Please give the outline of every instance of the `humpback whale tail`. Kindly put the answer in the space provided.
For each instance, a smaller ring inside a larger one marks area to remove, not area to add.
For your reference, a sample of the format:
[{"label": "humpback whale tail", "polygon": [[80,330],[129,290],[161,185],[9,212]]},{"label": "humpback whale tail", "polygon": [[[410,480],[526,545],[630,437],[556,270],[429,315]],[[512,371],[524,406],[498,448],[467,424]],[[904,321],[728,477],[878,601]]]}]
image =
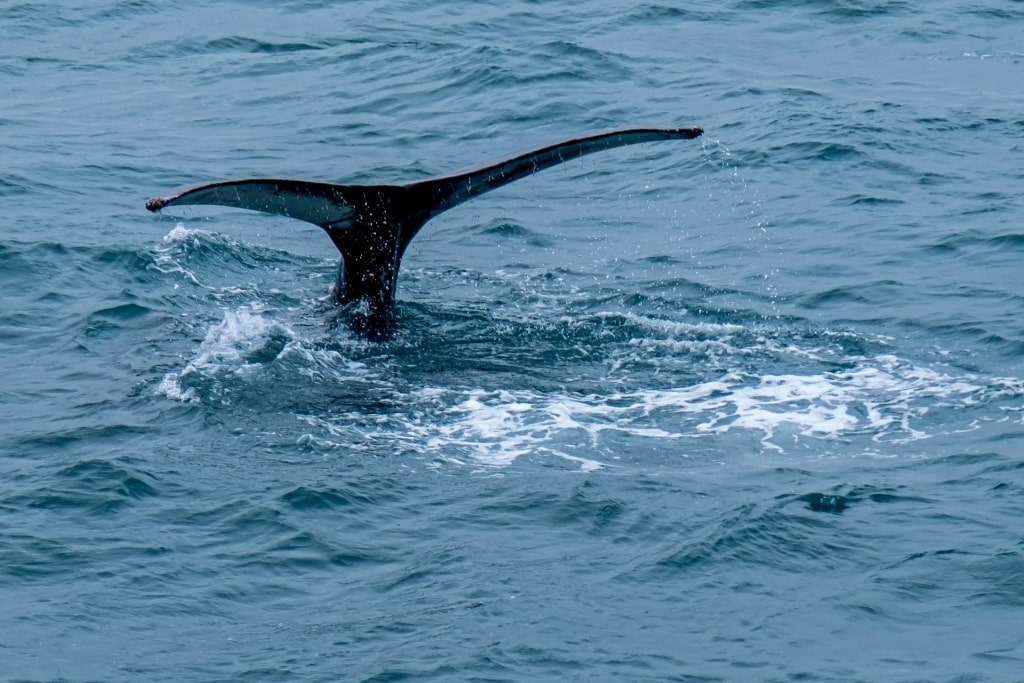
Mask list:
[{"label": "humpback whale tail", "polygon": [[342,257],[336,290],[339,303],[365,302],[367,308],[352,319],[356,330],[374,338],[384,336],[390,331],[398,271],[403,254],[415,235],[429,219],[474,197],[541,170],[598,151],[650,141],[696,138],[703,133],[701,127],[669,129],[630,129],[613,131],[570,140],[538,149],[501,162],[454,175],[402,185],[343,185],[283,179],[242,179],[186,187],[146,201],[146,209],[156,212],[168,206],[206,204],[241,208],[286,216],[318,225],[326,231]]}]

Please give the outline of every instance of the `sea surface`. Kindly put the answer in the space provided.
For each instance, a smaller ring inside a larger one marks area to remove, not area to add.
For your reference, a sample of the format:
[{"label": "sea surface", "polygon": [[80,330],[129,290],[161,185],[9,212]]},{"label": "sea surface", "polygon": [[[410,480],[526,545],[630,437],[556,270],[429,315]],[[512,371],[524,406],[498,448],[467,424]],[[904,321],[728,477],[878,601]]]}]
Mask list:
[{"label": "sea surface", "polygon": [[[0,9],[0,681],[297,681],[1024,681],[1024,1],[725,0],[720,2],[354,1],[8,0]],[[702,139],[650,143],[594,154],[511,184],[435,218],[412,243],[400,271],[396,334],[382,343],[356,336],[331,296],[339,255],[321,229],[286,218],[208,206],[147,213],[144,200],[182,185],[249,176],[396,184],[463,170],[572,137],[614,128],[703,125]]]}]

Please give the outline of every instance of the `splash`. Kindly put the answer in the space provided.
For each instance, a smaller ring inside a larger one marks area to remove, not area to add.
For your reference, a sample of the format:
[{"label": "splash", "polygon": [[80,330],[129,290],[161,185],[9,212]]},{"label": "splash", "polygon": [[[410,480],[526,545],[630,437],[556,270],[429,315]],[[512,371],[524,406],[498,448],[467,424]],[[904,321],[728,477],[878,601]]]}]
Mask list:
[{"label": "splash", "polygon": [[[296,336],[292,330],[280,323],[269,319],[258,309],[250,306],[234,310],[226,310],[221,321],[209,329],[196,355],[179,373],[167,373],[156,388],[156,393],[178,401],[194,402],[199,400],[195,386],[185,387],[190,378],[211,379],[225,374],[239,376],[254,373],[264,364],[276,358]],[[213,389],[218,394],[219,383]]]}]

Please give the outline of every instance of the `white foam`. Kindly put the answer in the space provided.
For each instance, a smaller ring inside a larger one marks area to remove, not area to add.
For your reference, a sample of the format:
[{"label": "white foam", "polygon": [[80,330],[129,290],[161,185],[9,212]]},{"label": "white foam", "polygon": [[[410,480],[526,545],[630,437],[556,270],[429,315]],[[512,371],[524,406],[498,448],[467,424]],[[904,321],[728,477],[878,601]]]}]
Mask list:
[{"label": "white foam", "polygon": [[[220,323],[210,328],[200,347],[200,353],[189,366],[193,370],[203,367],[227,365],[241,357],[243,353],[252,349],[255,343],[263,341],[271,330],[284,328],[280,324],[265,317],[255,308],[247,306],[234,311],[226,310]],[[284,329],[290,336],[295,336],[290,330]]]},{"label": "white foam", "polygon": [[163,236],[163,242],[171,244],[178,244],[191,241],[196,243],[202,236],[211,236],[210,232],[187,228],[183,223],[178,222],[175,227]]},{"label": "white foam", "polygon": [[[401,397],[409,412],[388,417],[387,439],[404,444],[405,450],[456,463],[471,461],[501,468],[524,456],[562,458],[588,470],[613,464],[621,455],[622,437],[661,440],[715,439],[731,433],[750,432],[758,436],[766,452],[783,452],[793,444],[810,441],[817,444],[861,438],[865,452],[877,450],[870,443],[904,444],[975,427],[968,424],[926,425],[922,417],[938,407],[958,409],[1004,394],[1014,398],[1024,397],[1024,384],[1007,378],[993,384],[973,376],[953,376],[905,362],[891,356],[880,356],[847,371],[816,374],[780,374],[755,377],[733,372],[693,386],[574,396],[523,390],[499,390],[427,388]],[[306,423],[352,439],[350,415],[324,420],[307,416]],[[686,447],[677,450],[685,458]]]},{"label": "white foam", "polygon": [[628,311],[622,312],[598,312],[594,316],[600,319],[607,318],[622,319],[650,331],[669,335],[678,341],[694,334],[703,335],[713,335],[717,337],[738,334],[748,330],[740,325],[728,323],[713,323],[703,322],[697,323],[669,320],[636,314]]},{"label": "white foam", "polygon": [[[407,411],[380,418],[374,430],[368,430],[363,415],[302,416],[303,423],[322,433],[299,437],[322,447],[331,440],[322,436],[324,432],[350,447],[355,443],[387,443],[399,451],[457,464],[473,462],[490,467],[505,467],[523,457],[551,457],[566,460],[586,471],[610,465],[620,458],[621,436],[659,440],[707,439],[742,430],[757,433],[767,451],[782,452],[785,444],[774,439],[783,430],[789,438],[825,441],[861,435],[875,441],[910,442],[934,435],[912,423],[927,411],[928,398],[943,397],[953,405],[969,405],[988,390],[983,385],[898,363],[891,369],[867,365],[844,373],[773,375],[756,380],[735,373],[689,387],[574,396],[527,391],[427,388],[400,397]],[[679,448],[680,457],[686,457],[686,448]]]},{"label": "white foam", "polygon": [[[195,373],[213,375],[225,372],[240,375],[250,372],[259,365],[244,361],[245,355],[265,344],[271,333],[284,334],[294,339],[296,334],[286,326],[267,317],[256,307],[249,306],[234,310],[225,310],[221,321],[209,329],[195,356],[180,372],[166,374],[156,389],[156,393],[179,401],[198,401],[194,388],[183,389],[181,381]],[[290,343],[280,353],[289,350]]]},{"label": "white foam", "polygon": [[196,399],[194,388],[183,390],[180,382],[180,375],[176,373],[169,373],[164,376],[159,384],[155,389],[155,393],[177,401],[186,402],[194,402]]},{"label": "white foam", "polygon": [[160,272],[166,274],[179,274],[194,285],[204,287],[193,272],[182,265],[176,257],[180,245],[190,242],[197,243],[202,237],[208,237],[213,233],[186,228],[183,223],[179,223],[163,237],[163,242],[171,246],[156,249],[155,267]]}]

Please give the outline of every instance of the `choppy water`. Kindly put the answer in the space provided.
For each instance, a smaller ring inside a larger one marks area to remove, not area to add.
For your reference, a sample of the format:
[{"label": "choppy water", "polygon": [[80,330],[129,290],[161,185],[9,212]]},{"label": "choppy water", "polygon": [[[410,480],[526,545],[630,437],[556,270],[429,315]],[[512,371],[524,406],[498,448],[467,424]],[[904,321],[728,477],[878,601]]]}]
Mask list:
[{"label": "choppy water", "polygon": [[[1019,2],[738,1],[673,4],[588,2],[134,2],[14,2],[0,6],[0,371],[0,679],[24,681],[648,680],[1024,681],[1024,202],[1024,5]],[[511,185],[435,219],[410,247],[400,279],[398,335],[382,345],[354,337],[328,297],[338,256],[319,229],[279,217],[205,208],[152,217],[142,202],[179,184],[253,175],[361,182],[403,182],[460,170],[576,135],[615,127],[704,125],[702,141],[651,144],[594,155]]]}]

